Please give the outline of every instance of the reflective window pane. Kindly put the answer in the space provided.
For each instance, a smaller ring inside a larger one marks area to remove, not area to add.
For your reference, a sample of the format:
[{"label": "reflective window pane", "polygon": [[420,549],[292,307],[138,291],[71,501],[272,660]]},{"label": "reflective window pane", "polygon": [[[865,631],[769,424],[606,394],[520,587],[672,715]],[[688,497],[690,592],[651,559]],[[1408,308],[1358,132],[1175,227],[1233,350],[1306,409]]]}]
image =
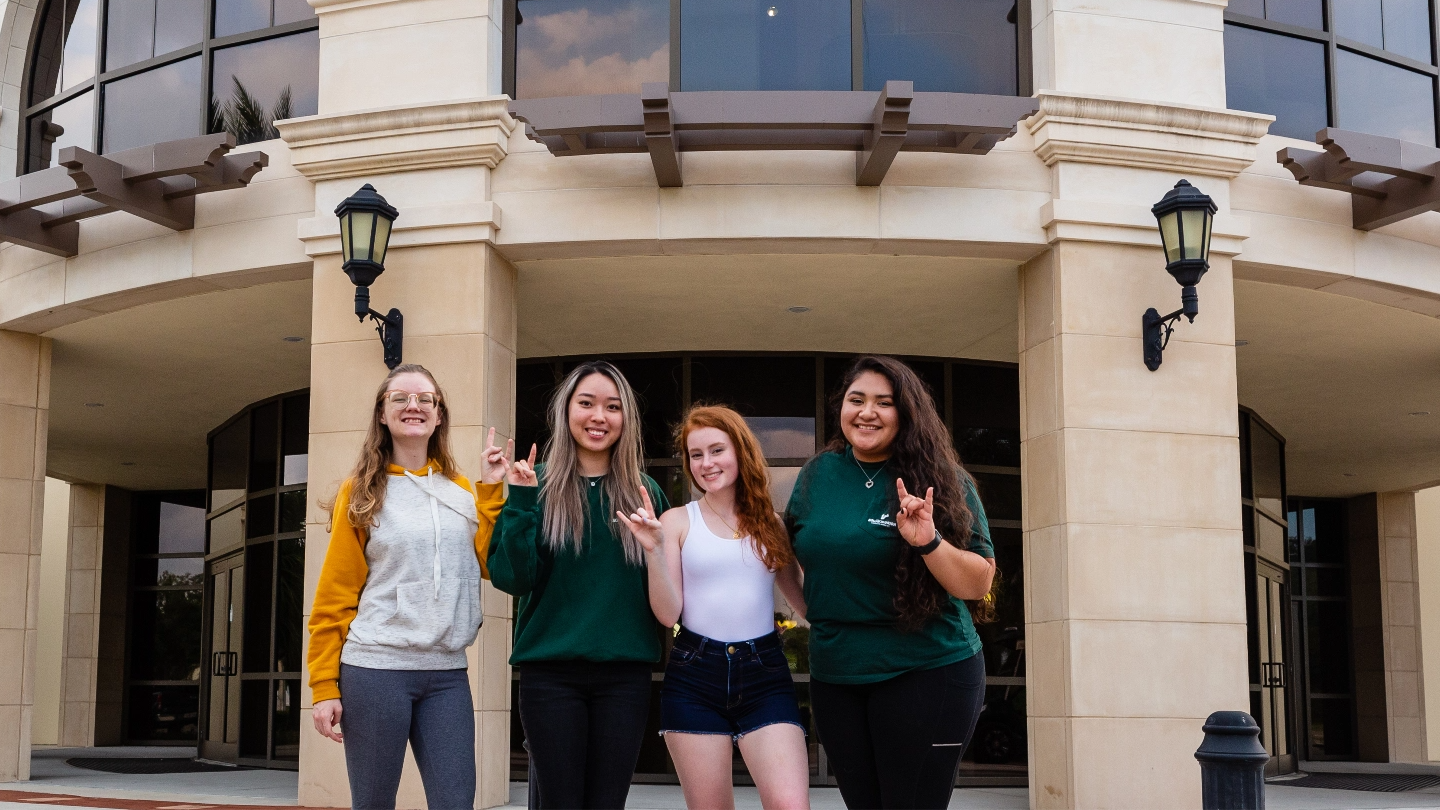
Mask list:
[{"label": "reflective window pane", "polygon": [[158,541],[158,553],[203,553],[205,549],[205,510],[202,508],[161,501],[159,508]]},{"label": "reflective window pane", "polygon": [[67,146],[74,146],[90,150],[94,150],[94,91],[87,91],[73,99],[44,112],[31,117],[28,144],[27,171],[35,171],[49,167],[61,149]]},{"label": "reflective window pane", "polygon": [[802,467],[769,467],[768,472],[770,481],[769,492],[772,504],[776,511],[782,511],[789,500]]},{"label": "reflective window pane", "polygon": [[62,90],[69,89],[94,77],[96,70],[96,55],[98,12],[98,0],[79,0],[78,5],[66,4],[69,17],[62,61]]},{"label": "reflective window pane", "polygon": [[280,499],[279,533],[303,531],[306,505],[306,491],[304,489],[281,493]]},{"label": "reflective window pane", "polygon": [[1339,36],[1359,41],[1377,48],[1384,48],[1381,0],[1345,0],[1331,4],[1335,33]]},{"label": "reflective window pane", "polygon": [[1269,131],[1274,134],[1311,141],[1317,131],[1327,126],[1328,110],[1325,65],[1325,45],[1227,24],[1224,30],[1227,106],[1232,109],[1273,114],[1276,118]]},{"label": "reflective window pane", "polygon": [[755,435],[766,458],[808,458],[816,452],[815,431],[815,417],[748,417],[745,421]]},{"label": "reflective window pane", "polygon": [[669,78],[670,0],[522,0],[517,4],[519,21],[516,28],[516,93],[518,98],[615,93],[638,93],[643,82],[667,82]]},{"label": "reflective window pane", "polygon": [[278,26],[315,18],[315,11],[306,0],[274,0],[274,25]]},{"label": "reflective window pane", "polygon": [[681,3],[681,89],[686,90],[845,90],[851,89],[850,0],[695,0]]},{"label": "reflective window pane", "polygon": [[245,507],[241,505],[211,520],[209,528],[209,544],[211,553],[218,553],[239,547],[244,542],[244,529]]},{"label": "reflective window pane", "polygon": [[239,751],[241,757],[265,758],[267,754],[268,738],[269,705],[271,682],[267,680],[250,680],[241,682],[239,730]]},{"label": "reflective window pane", "polygon": [[204,0],[156,0],[156,28],[154,38],[154,52],[157,57],[188,46],[197,44],[202,40],[204,31]]},{"label": "reflective window pane", "polygon": [[[300,685],[298,680],[278,680],[273,682],[275,690],[275,701],[273,709],[273,745],[272,752],[275,759],[294,761],[298,761],[301,711],[299,691]],[[297,616],[297,628],[299,620]]]},{"label": "reflective window pane", "polygon": [[280,541],[276,578],[275,617],[276,626],[274,672],[300,672],[302,663],[301,659],[304,628],[304,568],[305,544],[303,539],[289,539]]},{"label": "reflective window pane", "polygon": [[[1384,48],[1389,51],[1428,64],[1433,64],[1430,29],[1430,0],[1383,0],[1383,24]],[[1346,4],[1341,1],[1337,6]]]},{"label": "reflective window pane", "polygon": [[29,103],[33,104],[53,96],[56,91],[61,68],[62,46],[67,28],[66,0],[51,0],[45,7],[44,15],[40,21],[31,68],[31,81]]},{"label": "reflective window pane", "polygon": [[106,13],[107,20],[105,36],[106,43],[105,60],[106,70],[112,70],[149,59],[154,55],[155,0],[109,0]]},{"label": "reflective window pane", "polygon": [[[1323,31],[1324,25],[1322,4],[1321,0],[1265,0],[1267,18],[1274,21]],[[1342,4],[1351,0],[1341,0]]]},{"label": "reflective window pane", "polygon": [[254,409],[251,414],[250,470],[247,490],[254,491],[275,487],[277,476],[278,450],[280,418],[279,403],[272,402]]},{"label": "reflective window pane", "polygon": [[1348,607],[1346,602],[1334,601],[1313,601],[1306,603],[1307,646],[1309,657],[1310,692],[1348,694],[1350,689],[1349,635],[1350,631]]},{"label": "reflective window pane", "polygon": [[211,81],[211,132],[231,132],[241,144],[279,137],[273,121],[315,114],[318,110],[318,31],[307,31],[288,36],[215,51]]},{"label": "reflective window pane", "polygon": [[1226,8],[1227,12],[1246,15],[1258,18],[1264,18],[1264,0],[1231,0]]},{"label": "reflective window pane", "polygon": [[249,512],[246,524],[246,539],[252,539],[275,533],[276,497],[273,493],[257,498],[251,499],[248,503]]},{"label": "reflective window pane", "polygon": [[1337,127],[1430,145],[1435,145],[1434,80],[1430,77],[1380,62],[1342,49],[1338,51],[1336,69],[1337,94],[1338,98]]},{"label": "reflective window pane", "polygon": [[104,90],[104,152],[117,151],[155,143],[198,136],[201,132],[202,99],[201,90],[201,64],[199,56],[106,84]]},{"label": "reflective window pane", "polygon": [[246,485],[246,474],[248,467],[248,417],[242,417],[213,437],[210,458],[210,485],[212,492],[210,508],[215,509],[233,501],[244,493]]},{"label": "reflective window pane", "polygon": [[245,579],[243,671],[247,673],[269,671],[271,656],[271,623],[273,588],[273,564],[275,543],[267,542],[248,546],[245,551]]},{"label": "reflective window pane", "polygon": [[197,735],[199,686],[157,685],[135,685],[130,688],[127,739],[136,742],[187,742],[193,745]]},{"label": "reflective window pane", "polygon": [[881,90],[886,80],[911,80],[916,91],[956,92],[1013,95],[1017,90],[1016,32],[1011,13],[1013,0],[974,0],[962,3],[951,0],[868,0],[864,4],[864,87],[868,90]]},{"label": "reflective window pane", "polygon": [[1312,752],[1322,753],[1327,757],[1348,757],[1353,755],[1353,726],[1351,701],[1347,698],[1316,698],[1310,700],[1310,743]]},{"label": "reflective window pane", "polygon": [[[952,435],[962,463],[1018,467],[1020,462],[1019,401],[1018,372],[1015,368],[953,364],[952,369]],[[943,391],[939,397],[943,403]]]},{"label": "reflective window pane", "polygon": [[1273,434],[1259,425],[1253,425],[1251,432],[1251,456],[1253,476],[1254,498],[1257,506],[1268,511],[1272,515],[1279,517],[1285,515],[1282,504],[1283,490],[1283,448],[1279,439]]},{"label": "reflective window pane", "polygon": [[144,558],[136,559],[133,564],[133,583],[138,586],[201,586],[203,582],[204,559],[200,557],[186,557],[182,558]]},{"label": "reflective window pane", "polygon": [[132,594],[130,671],[132,678],[139,680],[199,680],[202,590],[183,591],[143,591]]},{"label": "reflective window pane", "polygon": [[215,0],[214,17],[214,37],[222,37],[261,29],[270,26],[271,0]]},{"label": "reflective window pane", "polygon": [[1021,484],[1019,475],[983,473],[972,473],[976,483],[977,490],[988,519],[993,520],[1021,520]]},{"label": "reflective window pane", "polygon": [[309,396],[297,396],[284,401],[283,409],[282,470],[282,485],[306,483],[308,479],[308,430]]}]

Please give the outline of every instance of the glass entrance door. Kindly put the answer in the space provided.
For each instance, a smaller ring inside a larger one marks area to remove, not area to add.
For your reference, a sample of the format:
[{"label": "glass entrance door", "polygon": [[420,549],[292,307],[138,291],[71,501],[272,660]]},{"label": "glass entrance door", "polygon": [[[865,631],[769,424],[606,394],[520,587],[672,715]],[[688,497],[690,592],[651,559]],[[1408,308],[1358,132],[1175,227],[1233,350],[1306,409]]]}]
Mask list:
[{"label": "glass entrance door", "polygon": [[1266,773],[1287,773],[1295,768],[1290,729],[1289,668],[1286,655],[1285,614],[1289,604],[1289,594],[1284,572],[1261,561],[1257,565],[1253,583],[1255,607],[1253,630],[1257,644],[1258,668],[1251,683],[1252,711],[1261,728],[1261,740],[1271,757]]},{"label": "glass entrance door", "polygon": [[240,663],[242,648],[244,601],[244,555],[234,555],[212,564],[209,577],[208,626],[211,653],[206,663],[205,675],[206,691],[204,732],[200,744],[200,756],[207,759],[232,760],[238,755],[240,723]]}]

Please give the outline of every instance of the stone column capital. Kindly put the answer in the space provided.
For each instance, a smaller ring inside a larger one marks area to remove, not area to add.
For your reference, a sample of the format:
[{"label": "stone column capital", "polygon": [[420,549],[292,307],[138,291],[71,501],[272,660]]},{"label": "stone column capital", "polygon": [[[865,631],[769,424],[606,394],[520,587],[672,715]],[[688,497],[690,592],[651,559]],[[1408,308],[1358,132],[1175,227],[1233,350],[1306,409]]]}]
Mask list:
[{"label": "stone column capital", "polygon": [[1035,141],[1035,152],[1049,167],[1064,161],[1110,165],[1233,178],[1256,160],[1258,144],[1275,118],[1270,115],[1168,102],[1115,98],[1048,90],[1039,91],[1040,110],[1025,122]]},{"label": "stone column capital", "polygon": [[517,123],[508,110],[508,96],[498,96],[424,103],[309,116],[276,122],[276,127],[290,148],[293,167],[313,181],[348,178],[406,171],[469,166],[495,167],[508,153],[508,140]]}]

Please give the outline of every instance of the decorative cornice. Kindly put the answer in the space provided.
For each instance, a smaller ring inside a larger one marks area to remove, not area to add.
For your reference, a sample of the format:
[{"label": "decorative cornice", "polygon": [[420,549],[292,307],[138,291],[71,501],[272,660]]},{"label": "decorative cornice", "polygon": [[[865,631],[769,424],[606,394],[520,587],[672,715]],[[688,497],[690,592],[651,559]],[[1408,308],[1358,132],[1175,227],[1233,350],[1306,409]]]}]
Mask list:
[{"label": "decorative cornice", "polygon": [[[405,207],[393,226],[389,249],[429,245],[481,242],[494,242],[501,223],[501,210],[494,202],[473,202],[444,205]],[[341,250],[338,219],[331,214],[298,221],[298,237],[305,245],[306,254],[312,257],[339,254]]]},{"label": "decorative cornice", "polygon": [[1256,146],[1275,118],[1269,115],[1189,105],[1081,95],[1048,90],[1039,92],[1040,111],[1025,122],[1035,140],[1035,152],[1048,165],[1066,161],[1149,168],[1167,171],[1234,177],[1256,160]]},{"label": "decorative cornice", "polygon": [[[1067,241],[1101,242],[1159,247],[1161,243],[1155,218],[1148,207],[1091,201],[1055,199],[1042,205],[1041,218],[1048,242]],[[1215,216],[1212,227],[1211,254],[1233,256],[1241,253],[1243,241],[1249,236],[1249,219],[1222,211]]]},{"label": "decorative cornice", "polygon": [[508,109],[508,96],[428,103],[313,116],[277,121],[275,126],[290,147],[293,166],[313,181],[456,166],[482,166],[493,168],[507,155],[508,139],[516,124]]}]

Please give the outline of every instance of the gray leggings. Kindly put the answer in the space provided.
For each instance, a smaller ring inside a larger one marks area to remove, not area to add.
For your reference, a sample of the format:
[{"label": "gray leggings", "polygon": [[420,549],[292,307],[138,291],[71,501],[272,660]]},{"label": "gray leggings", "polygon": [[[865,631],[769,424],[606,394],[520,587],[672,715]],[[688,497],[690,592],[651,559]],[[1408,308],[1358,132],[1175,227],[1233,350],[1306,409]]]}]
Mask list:
[{"label": "gray leggings", "polygon": [[471,810],[475,805],[476,771],[473,706],[466,669],[411,671],[368,669],[342,664],[340,675],[343,711],[341,721],[352,805],[356,810],[394,810],[408,740],[413,750],[430,810]]}]

